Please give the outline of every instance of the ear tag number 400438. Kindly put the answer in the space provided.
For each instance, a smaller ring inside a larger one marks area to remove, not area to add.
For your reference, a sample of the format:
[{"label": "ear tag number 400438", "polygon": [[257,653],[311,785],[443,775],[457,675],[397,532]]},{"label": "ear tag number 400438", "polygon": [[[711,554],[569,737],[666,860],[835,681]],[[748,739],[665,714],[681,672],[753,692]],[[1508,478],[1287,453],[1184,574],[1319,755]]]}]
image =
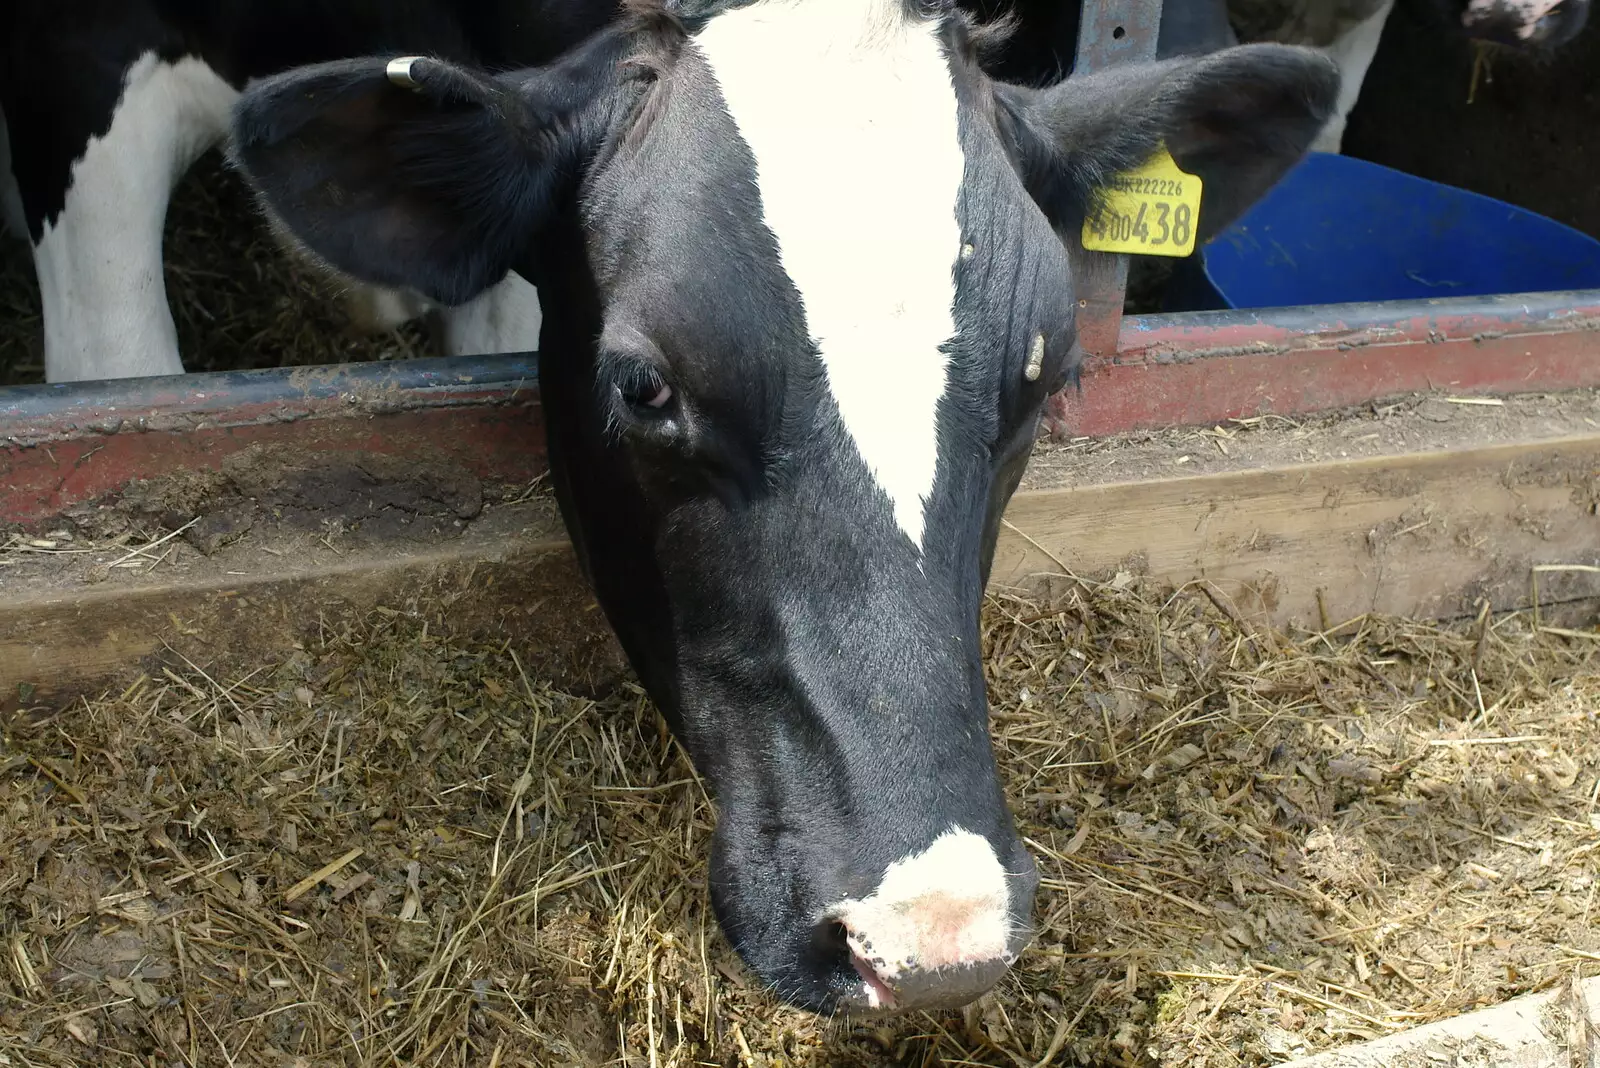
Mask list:
[{"label": "ear tag number 400438", "polygon": [[1193,253],[1203,185],[1198,177],[1180,170],[1170,153],[1163,147],[1141,167],[1115,176],[1091,205],[1082,229],[1082,244],[1086,249],[1100,252],[1185,257]]}]

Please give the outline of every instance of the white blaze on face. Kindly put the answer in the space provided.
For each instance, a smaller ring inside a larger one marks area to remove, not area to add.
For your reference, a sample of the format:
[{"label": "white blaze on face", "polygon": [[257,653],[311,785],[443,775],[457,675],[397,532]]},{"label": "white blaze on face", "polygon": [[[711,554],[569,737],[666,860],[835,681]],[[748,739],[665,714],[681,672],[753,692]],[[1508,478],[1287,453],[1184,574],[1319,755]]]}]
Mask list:
[{"label": "white blaze on face", "polygon": [[938,463],[938,405],[947,388],[948,360],[939,347],[955,336],[953,268],[962,243],[955,208],[963,174],[954,88],[935,24],[905,20],[899,0],[768,0],[718,16],[695,38],[718,80],[729,113],[754,155],[765,220],[777,239],[783,266],[797,288],[843,422],[877,484],[890,499],[896,522],[920,550]]},{"label": "white blaze on face", "polygon": [[927,850],[891,864],[872,896],[844,901],[826,913],[846,927],[851,951],[870,967],[876,978],[891,987],[907,973],[1010,960],[1012,935],[1008,875],[986,838],[954,827],[939,837]]}]

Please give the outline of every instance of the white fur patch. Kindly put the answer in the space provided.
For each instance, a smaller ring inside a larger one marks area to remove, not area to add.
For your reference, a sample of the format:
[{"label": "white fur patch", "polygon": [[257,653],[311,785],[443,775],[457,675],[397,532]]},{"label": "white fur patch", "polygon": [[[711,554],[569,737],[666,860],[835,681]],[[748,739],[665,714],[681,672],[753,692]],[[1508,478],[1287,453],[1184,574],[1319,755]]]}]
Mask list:
[{"label": "white fur patch", "polygon": [[532,352],[539,348],[542,311],[536,288],[514,272],[508,274],[502,281],[465,305],[443,309],[441,345],[444,355],[453,356]]},{"label": "white fur patch", "polygon": [[874,893],[865,899],[844,901],[825,914],[846,926],[851,951],[868,964],[879,979],[891,987],[906,973],[1008,960],[1013,935],[1007,873],[987,839],[954,827],[936,839],[927,850],[891,864]]},{"label": "white fur patch", "polygon": [[[338,296],[352,330],[359,334],[378,334],[390,331],[426,314],[432,306],[426,298],[408,291],[352,281],[346,279],[307,256],[307,260],[322,268],[346,285]],[[292,255],[303,255],[302,250],[281,242],[279,246]]]},{"label": "white fur patch", "polygon": [[206,64],[189,56],[171,64],[147,52],[127,70],[123,92],[106,135],[91,139],[82,157],[74,163],[63,211],[47,225],[33,253],[43,301],[47,380],[51,382],[182,373],[175,328],[167,302],[162,271],[163,227],[171,189],[195,159],[226,134],[229,110],[238,93]]},{"label": "white fur patch", "polygon": [[728,111],[755,157],[765,220],[777,239],[784,268],[802,297],[809,331],[819,348],[828,383],[846,428],[875,480],[890,500],[897,524],[920,550],[927,506],[938,470],[938,405],[948,386],[948,358],[939,348],[955,335],[953,270],[962,242],[955,209],[964,169],[957,128],[957,104],[950,72],[933,24],[904,20],[899,0],[766,0],[716,17],[695,39],[718,79]]},{"label": "white fur patch", "polygon": [[1368,16],[1343,32],[1337,40],[1319,49],[1340,67],[1341,85],[1335,111],[1310,148],[1313,152],[1339,153],[1348,117],[1358,100],[1365,76],[1376,54],[1384,26],[1394,5],[1394,0],[1383,0]]}]

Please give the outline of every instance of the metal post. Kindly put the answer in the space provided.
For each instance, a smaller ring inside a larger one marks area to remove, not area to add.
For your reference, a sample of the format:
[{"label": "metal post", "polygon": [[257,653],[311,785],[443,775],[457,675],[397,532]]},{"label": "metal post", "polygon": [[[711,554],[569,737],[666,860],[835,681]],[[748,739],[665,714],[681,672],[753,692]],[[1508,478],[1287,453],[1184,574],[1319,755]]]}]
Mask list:
[{"label": "metal post", "polygon": [[[1091,73],[1118,64],[1151,60],[1156,54],[1163,0],[1081,0],[1081,15],[1074,73]],[[1128,274],[1128,258],[1124,255],[1107,256],[1108,263],[1090,277],[1079,280],[1078,336],[1084,351],[1099,359],[1109,360],[1116,355]]]}]

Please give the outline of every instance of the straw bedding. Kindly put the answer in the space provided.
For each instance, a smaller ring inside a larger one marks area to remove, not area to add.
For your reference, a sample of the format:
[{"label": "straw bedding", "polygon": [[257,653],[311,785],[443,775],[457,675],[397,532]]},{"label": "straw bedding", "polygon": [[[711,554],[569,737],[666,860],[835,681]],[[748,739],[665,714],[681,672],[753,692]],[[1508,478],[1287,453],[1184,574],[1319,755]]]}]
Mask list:
[{"label": "straw bedding", "polygon": [[[997,751],[1013,807],[1043,871],[1037,942],[999,991],[964,1012],[887,1021],[819,1019],[780,1007],[750,981],[708,915],[703,864],[713,813],[704,789],[637,688],[584,697],[525,673],[516,639],[490,647],[429,630],[428,621],[385,609],[354,628],[316,630],[293,659],[223,676],[182,659],[117,691],[56,709],[7,693],[0,711],[0,1065],[747,1065],[1259,1065],[1429,1021],[1600,970],[1596,872],[1600,870],[1600,644],[1590,632],[1553,632],[1525,613],[1443,627],[1367,617],[1323,634],[1289,636],[1252,628],[1212,589],[1151,590],[1126,574],[1109,583],[1061,580],[1050,595],[991,597],[985,629]],[[243,189],[209,161],[187,179],[168,222],[168,283],[190,369],[227,368],[243,352],[262,363],[329,363],[426,352],[422,331],[355,340],[315,274],[281,256],[250,221]],[[38,309],[21,244],[0,256],[0,383],[40,378]]]},{"label": "straw bedding", "polygon": [[631,684],[592,700],[527,675],[515,639],[493,647],[454,639],[403,613],[383,609],[351,628],[310,633],[292,660],[222,677],[182,659],[117,691],[61,708],[25,707],[7,720],[0,769],[0,1064],[19,1065],[943,1065],[1259,1065],[1458,1013],[1600,969],[1595,876],[1600,863],[1600,673],[1594,637],[1543,629],[1526,613],[1443,627],[1366,617],[1324,634],[1289,636],[1251,628],[1213,589],[1151,590],[1123,574],[1108,584],[1064,580],[1044,599],[996,594],[984,611],[994,735],[1009,797],[1043,872],[1037,941],[999,991],[964,1012],[889,1020],[823,1020],[776,1005],[742,969],[708,914],[704,862],[713,808],[652,706]]}]

